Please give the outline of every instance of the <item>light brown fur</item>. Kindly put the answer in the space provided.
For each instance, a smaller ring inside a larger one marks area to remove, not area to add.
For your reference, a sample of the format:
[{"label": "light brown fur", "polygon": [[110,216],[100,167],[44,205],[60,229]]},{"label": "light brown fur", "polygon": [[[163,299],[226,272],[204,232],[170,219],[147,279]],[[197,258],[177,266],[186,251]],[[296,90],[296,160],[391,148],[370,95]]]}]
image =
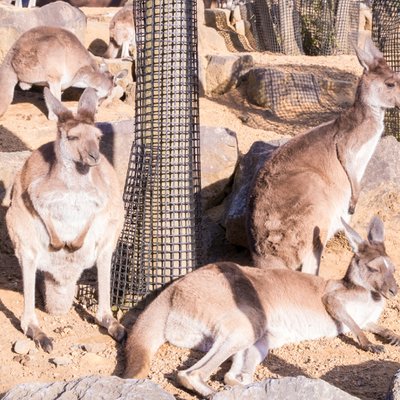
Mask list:
[{"label": "light brown fur", "polygon": [[379,327],[376,323],[384,307],[384,299],[394,296],[399,291],[393,275],[394,267],[386,253],[383,241],[383,224],[377,217],[371,220],[367,242],[363,241],[359,235],[344,223],[348,237],[354,247],[355,253],[344,278],[340,280],[326,280],[320,277],[286,269],[277,269],[242,267],[230,262],[211,264],[190,273],[165,289],[139,317],[128,336],[126,347],[126,367],[124,377],[129,378],[144,378],[148,375],[152,358],[163,343],[168,342],[177,346],[198,349],[206,352],[205,356],[187,370],[178,372],[178,380],[185,387],[206,396],[213,392],[206,382],[219,365],[229,358],[233,359],[231,368],[225,376],[225,384],[250,384],[256,367],[266,356],[270,348],[275,348],[287,343],[323,337],[333,337],[343,332],[352,331],[356,336],[361,349],[376,352],[383,351],[383,346],[372,344],[361,330],[366,329],[397,345],[400,345],[400,337],[389,330]]},{"label": "light brown fur", "polygon": [[361,179],[383,131],[383,120],[385,109],[400,105],[400,76],[388,67],[381,54],[369,40],[365,51],[358,49],[358,57],[365,70],[359,82],[354,105],[334,120],[294,138],[278,149],[271,159],[266,162],[255,178],[249,199],[247,221],[248,240],[253,257],[256,266],[282,266],[314,274],[318,273],[321,255],[325,244],[341,226],[340,217],[348,221],[355,208],[359,196]]},{"label": "light brown fur", "polygon": [[106,58],[117,58],[119,51],[121,50],[120,56],[125,59],[129,58],[129,46],[135,46],[135,32],[133,8],[132,4],[123,8],[116,13],[110,22],[109,30],[110,34],[109,46],[103,56]]},{"label": "light brown fur", "polygon": [[[110,96],[117,80],[126,75],[126,69],[114,78],[108,71],[105,64],[100,67],[74,34],[67,30],[56,27],[41,26],[31,29],[23,34],[15,43],[7,54],[0,68],[0,85],[2,89],[0,93],[0,117],[5,113],[13,98],[15,85],[19,82],[20,87],[25,90],[29,89],[33,85],[44,85],[49,87],[52,94],[60,101],[62,91],[71,86],[84,88],[91,87],[95,89],[100,100]],[[49,119],[55,119],[54,115],[49,111]]]},{"label": "light brown fur", "polygon": [[65,314],[70,308],[73,301],[76,283],[84,269],[97,265],[99,303],[96,319],[116,340],[121,340],[125,333],[124,328],[113,318],[110,307],[110,278],[111,258],[123,221],[123,205],[117,177],[113,168],[99,150],[100,130],[94,126],[94,117],[97,100],[94,89],[89,88],[84,91],[79,102],[77,115],[74,115],[52,96],[49,90],[45,87],[45,99],[48,106],[58,117],[57,139],[40,147],[32,153],[17,176],[13,189],[11,205],[6,215],[7,227],[23,272],[24,300],[24,310],[21,320],[22,330],[47,352],[52,351],[52,342],[40,328],[35,312],[35,279],[37,270],[43,272],[45,287],[45,305],[48,312],[54,314]]}]

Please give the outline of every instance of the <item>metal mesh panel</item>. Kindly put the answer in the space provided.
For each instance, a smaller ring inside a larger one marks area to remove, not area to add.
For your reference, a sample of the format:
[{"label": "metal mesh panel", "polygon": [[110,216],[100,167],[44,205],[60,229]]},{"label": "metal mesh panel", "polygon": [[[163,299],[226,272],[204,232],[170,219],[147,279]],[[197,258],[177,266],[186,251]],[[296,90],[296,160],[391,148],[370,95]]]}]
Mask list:
[{"label": "metal mesh panel", "polygon": [[[374,41],[383,54],[389,66],[396,72],[400,72],[400,32],[399,28],[400,20],[400,0],[374,0],[372,7],[373,22],[372,25],[372,37]],[[394,136],[400,141],[400,115],[398,109],[391,109],[386,111],[385,116],[385,134]]]},{"label": "metal mesh panel", "polygon": [[201,231],[200,224],[200,177],[197,51],[196,2],[181,0],[139,0],[136,4],[137,50],[137,70],[135,136],[124,190],[125,222],[113,259],[112,284],[112,302],[121,308],[130,308],[143,300],[149,293],[198,266],[200,262]]},{"label": "metal mesh panel", "polygon": [[279,52],[292,55],[302,54],[315,55],[350,54],[354,51],[350,40],[357,41],[359,14],[359,0],[254,0],[253,4],[255,17],[255,22],[248,21],[255,31],[254,36],[258,43],[258,50],[264,51]]}]

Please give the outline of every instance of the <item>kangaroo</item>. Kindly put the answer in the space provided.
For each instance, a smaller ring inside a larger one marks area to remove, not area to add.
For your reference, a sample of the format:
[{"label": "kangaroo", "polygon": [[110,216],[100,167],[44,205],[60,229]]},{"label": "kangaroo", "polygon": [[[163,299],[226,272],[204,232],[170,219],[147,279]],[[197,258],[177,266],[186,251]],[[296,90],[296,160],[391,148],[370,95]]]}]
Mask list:
[{"label": "kangaroo", "polygon": [[129,5],[124,7],[116,13],[110,22],[109,31],[110,29],[110,38],[109,45],[103,56],[105,58],[117,58],[119,50],[121,49],[121,58],[130,58],[129,53],[129,45],[136,46],[135,37],[135,32],[133,10],[133,6]]},{"label": "kangaroo", "polygon": [[14,184],[10,208],[6,215],[7,227],[22,269],[24,298],[24,307],[21,323],[22,331],[47,352],[51,351],[53,347],[52,342],[40,328],[35,312],[35,277],[38,270],[43,271],[45,287],[45,309],[52,314],[62,314],[68,312],[72,305],[76,283],[84,269],[97,265],[99,302],[96,317],[97,322],[108,330],[109,334],[118,341],[124,337],[125,333],[124,327],[113,318],[110,307],[110,279],[111,257],[122,226],[124,212],[122,198],[116,174],[113,168],[99,150],[101,131],[93,125],[97,100],[95,90],[91,88],[85,89],[79,101],[77,114],[75,116],[45,88],[44,93],[47,106],[58,117],[57,138],[35,150],[25,163]]},{"label": "kangaroo", "polygon": [[344,228],[355,252],[344,278],[340,280],[326,280],[321,277],[287,269],[242,267],[231,262],[224,262],[207,265],[186,275],[165,289],[139,317],[128,336],[126,347],[126,366],[124,377],[144,379],[148,374],[152,357],[161,345],[167,341],[176,346],[197,349],[208,353],[189,369],[178,372],[178,381],[186,388],[195,391],[203,396],[209,396],[213,391],[206,382],[211,374],[228,358],[232,356],[232,366],[223,379],[229,385],[250,383],[257,365],[267,356],[268,350],[290,343],[324,337],[334,337],[341,333],[352,331],[356,337],[361,348],[367,351],[380,352],[384,350],[383,346],[371,343],[361,329],[365,329],[378,335],[395,345],[400,345],[400,336],[376,324],[385,304],[385,299],[395,296],[398,289],[393,273],[395,268],[386,253],[383,241],[384,229],[381,221],[375,216],[370,223],[368,239],[364,241],[354,230],[343,221]]},{"label": "kangaroo", "polygon": [[[94,88],[100,101],[111,95],[117,81],[127,75],[128,71],[124,70],[114,77],[108,72],[105,64],[99,66],[90,54],[72,32],[58,27],[41,26],[29,30],[21,35],[8,52],[0,68],[0,85],[2,89],[0,93],[0,117],[4,114],[13,99],[15,85],[19,82],[20,89],[27,90],[34,85],[45,85],[49,87],[51,92],[57,99],[61,101],[61,92],[71,86],[82,88],[90,87]],[[56,116],[49,109],[49,119],[55,120]]]},{"label": "kangaroo", "polygon": [[247,226],[248,241],[254,263],[258,267],[274,265],[295,269],[300,268],[303,272],[318,274],[321,256],[325,244],[341,227],[341,218],[349,221],[358,200],[361,180],[382,134],[384,127],[383,121],[385,109],[400,106],[400,75],[388,67],[381,53],[369,39],[364,50],[357,48],[356,52],[364,71],[359,81],[353,106],[331,121],[294,138],[278,149],[259,171],[253,182],[248,201]]}]

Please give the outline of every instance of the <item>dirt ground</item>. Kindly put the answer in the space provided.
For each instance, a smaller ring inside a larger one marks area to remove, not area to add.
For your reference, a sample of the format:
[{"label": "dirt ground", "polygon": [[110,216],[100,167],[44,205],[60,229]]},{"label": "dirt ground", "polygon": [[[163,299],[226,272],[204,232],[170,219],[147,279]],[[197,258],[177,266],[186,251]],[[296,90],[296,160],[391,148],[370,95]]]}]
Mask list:
[{"label": "dirt ground", "polygon": [[[117,375],[123,371],[123,349],[95,324],[92,311],[76,303],[67,315],[60,317],[50,316],[44,312],[39,296],[37,315],[44,331],[54,338],[54,351],[50,355],[33,347],[27,356],[20,356],[13,352],[13,342],[24,338],[19,326],[19,319],[22,313],[23,302],[21,272],[9,242],[5,241],[0,244],[0,325],[2,331],[0,337],[0,397],[13,386],[21,382],[67,380],[90,374]],[[321,378],[351,394],[366,400],[383,400],[391,379],[400,366],[400,348],[385,344],[386,353],[376,354],[364,352],[356,344],[352,335],[345,335],[334,339],[324,339],[289,345],[272,351],[264,362],[257,368],[255,379],[260,380],[270,377],[277,377],[303,375],[314,378]],[[333,116],[334,112],[311,115],[299,121],[278,121],[267,115],[264,110],[246,103],[239,88],[215,99],[201,98],[200,103],[201,125],[228,127],[237,133],[240,152],[246,152],[254,141],[273,139],[296,134]],[[55,123],[45,117],[41,93],[18,92],[14,102],[0,122],[0,151],[11,151],[33,149],[54,138]],[[400,248],[398,244],[400,225],[400,194],[396,188],[383,187],[361,198],[352,222],[363,234],[370,218],[375,213],[381,216],[385,223],[387,249],[395,264],[400,265]],[[149,378],[174,395],[178,399],[187,400],[197,398],[178,387],[175,380],[176,370],[188,367],[201,357],[200,353],[163,345],[153,363]],[[328,68],[338,68],[345,74],[360,74],[360,69],[355,57],[317,57],[313,58],[270,55],[255,55],[257,62],[297,66],[305,64]],[[336,237],[329,244],[323,256],[321,275],[328,278],[340,278],[343,274],[352,255],[343,237]],[[133,108],[119,101],[111,107],[99,110],[97,121],[114,121],[133,117]],[[381,325],[400,333],[400,296],[389,302],[381,319]],[[211,378],[211,384],[217,390],[222,389],[222,377],[229,364],[225,363]],[[248,255],[239,248],[237,254],[230,252],[229,258],[248,262]],[[69,365],[57,366],[51,360],[62,356],[68,358]],[[0,210],[0,228],[5,230],[4,215],[6,210],[3,206]],[[42,132],[32,133],[32,125],[39,125],[43,128]],[[65,103],[70,107],[76,107],[75,101]],[[395,274],[400,283],[400,271]],[[378,340],[368,334],[373,343]]]}]

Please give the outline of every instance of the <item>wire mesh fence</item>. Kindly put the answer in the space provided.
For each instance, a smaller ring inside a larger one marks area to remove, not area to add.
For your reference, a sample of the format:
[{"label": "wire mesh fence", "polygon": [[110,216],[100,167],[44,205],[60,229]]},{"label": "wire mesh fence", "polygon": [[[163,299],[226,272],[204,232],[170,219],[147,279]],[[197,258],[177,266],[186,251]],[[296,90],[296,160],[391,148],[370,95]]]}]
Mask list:
[{"label": "wire mesh fence", "polygon": [[[396,72],[400,72],[400,32],[399,28],[400,20],[400,0],[393,0],[389,1],[383,0],[374,0],[372,4],[372,37],[374,41],[383,54],[388,64]],[[395,136],[397,140],[400,140],[400,112],[396,109],[388,109],[385,114],[385,134]]]},{"label": "wire mesh fence", "polygon": [[135,133],[124,191],[125,223],[113,257],[112,276],[112,303],[123,309],[137,305],[149,294],[174,279],[189,272],[200,264],[201,245],[199,128],[196,14],[196,2],[181,0],[139,0],[136,4],[137,46],[137,71]]},{"label": "wire mesh fence", "polygon": [[255,35],[258,39],[258,50],[276,52],[292,55],[304,54],[311,55],[351,54],[353,50],[351,41],[357,41],[357,36],[359,17],[359,0],[254,0],[253,5],[255,12]]}]

